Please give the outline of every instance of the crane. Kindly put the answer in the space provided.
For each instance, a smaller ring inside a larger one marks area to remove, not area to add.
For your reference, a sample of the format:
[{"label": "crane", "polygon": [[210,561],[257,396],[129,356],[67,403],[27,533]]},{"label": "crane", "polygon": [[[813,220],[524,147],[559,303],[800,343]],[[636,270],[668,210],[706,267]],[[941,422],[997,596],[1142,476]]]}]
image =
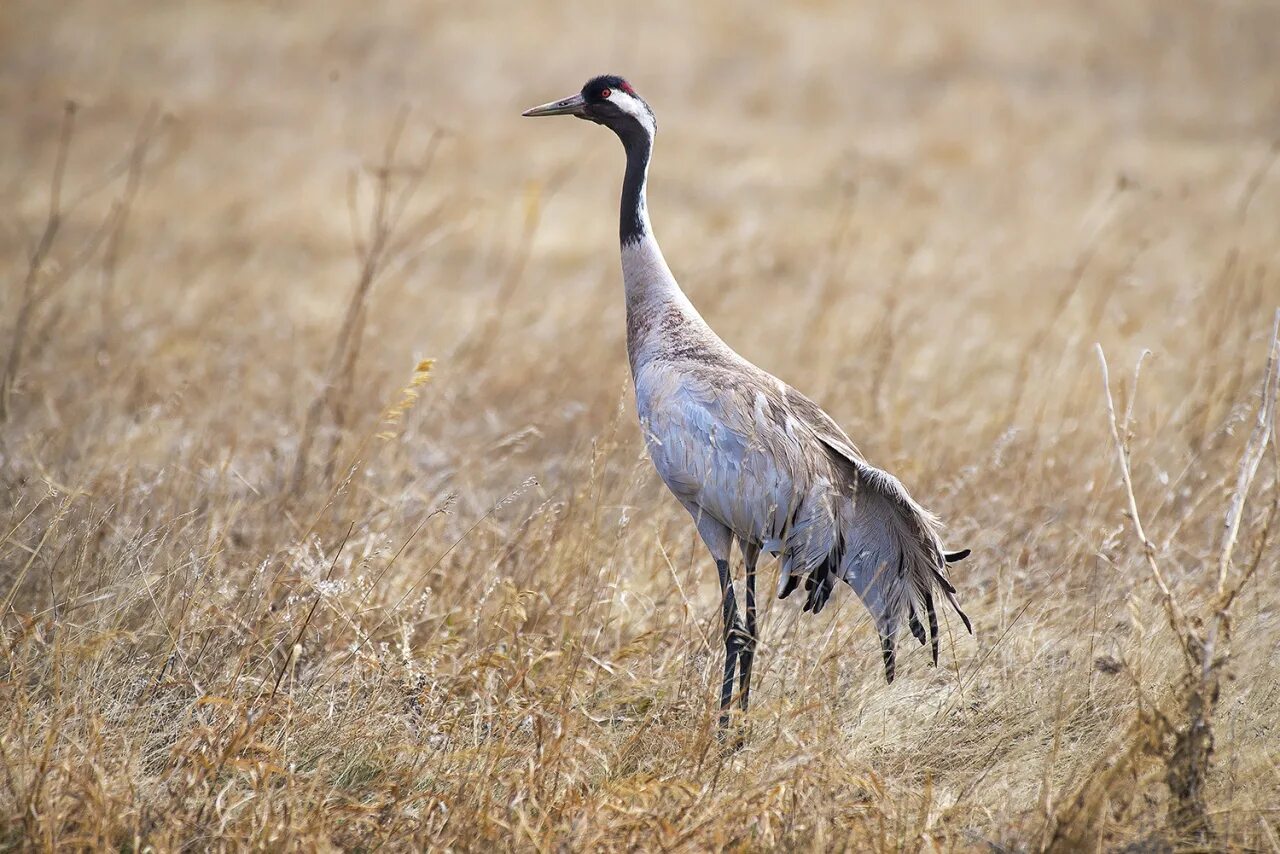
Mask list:
[{"label": "crane", "polygon": [[[729,722],[736,675],[740,710],[747,712],[757,639],[755,580],[757,560],[763,551],[781,559],[777,595],[784,600],[805,581],[805,612],[819,613],[828,601],[837,578],[847,583],[863,602],[879,631],[885,678],[891,684],[895,677],[895,638],[904,621],[920,644],[931,642],[933,664],[939,661],[939,633],[935,590],[950,603],[972,635],[972,624],[961,608],[946,565],[969,556],[969,550],[943,551],[940,520],[915,501],[896,477],[870,464],[836,422],[812,400],[735,353],[707,324],[678,285],[653,234],[646,199],[647,176],[658,124],[652,110],[623,77],[605,75],[592,78],[577,94],[524,111],[526,117],[569,115],[605,126],[619,136],[627,156],[621,195],[619,234],[626,306],[627,348],[644,442],[659,476],[690,515],[715,564],[719,581],[725,659],[720,695],[720,727]],[[744,608],[740,616],[729,562],[734,542],[739,545],[745,568]]]}]

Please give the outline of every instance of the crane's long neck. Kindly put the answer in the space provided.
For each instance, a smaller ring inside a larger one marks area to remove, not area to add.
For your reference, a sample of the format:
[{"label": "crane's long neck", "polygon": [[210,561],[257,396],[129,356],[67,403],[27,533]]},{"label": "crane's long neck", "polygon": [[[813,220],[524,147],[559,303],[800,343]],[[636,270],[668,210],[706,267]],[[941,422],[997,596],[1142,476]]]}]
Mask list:
[{"label": "crane's long neck", "polygon": [[667,264],[651,228],[646,199],[647,174],[653,145],[652,136],[646,132],[622,135],[627,161],[622,190],[619,231],[627,313],[628,351],[633,373],[646,361],[680,344],[674,339],[715,337],[678,285]]},{"label": "crane's long neck", "polygon": [[636,132],[622,138],[626,155],[626,168],[622,189],[619,230],[620,241],[623,246],[640,242],[652,233],[648,213],[646,196],[647,174],[654,141],[648,134]]}]

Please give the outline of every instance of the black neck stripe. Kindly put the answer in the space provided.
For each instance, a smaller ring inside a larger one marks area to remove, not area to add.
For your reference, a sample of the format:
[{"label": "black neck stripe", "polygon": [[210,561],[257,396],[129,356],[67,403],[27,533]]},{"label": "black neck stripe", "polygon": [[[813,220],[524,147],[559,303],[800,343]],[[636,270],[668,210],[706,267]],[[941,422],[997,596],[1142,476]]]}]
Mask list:
[{"label": "black neck stripe", "polygon": [[647,168],[652,150],[652,140],[642,127],[631,133],[619,133],[624,145],[627,159],[621,198],[619,232],[621,244],[638,243],[646,233],[644,221],[644,195]]}]

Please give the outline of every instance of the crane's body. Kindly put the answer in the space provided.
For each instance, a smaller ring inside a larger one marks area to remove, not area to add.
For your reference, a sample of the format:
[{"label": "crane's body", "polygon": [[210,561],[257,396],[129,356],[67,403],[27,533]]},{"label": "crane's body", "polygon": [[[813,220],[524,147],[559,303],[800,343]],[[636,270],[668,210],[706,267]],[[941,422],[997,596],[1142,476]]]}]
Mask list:
[{"label": "crane's body", "polygon": [[[716,563],[721,586],[726,662],[720,703],[726,715],[737,671],[742,709],[747,707],[755,642],[755,565],[762,550],[781,558],[778,596],[785,598],[805,579],[807,594],[804,610],[818,612],[826,604],[836,580],[848,582],[866,606],[880,633],[887,680],[895,676],[894,639],[904,620],[922,644],[931,639],[935,664],[940,641],[933,591],[938,588],[969,626],[946,574],[946,562],[964,557],[968,552],[943,553],[938,520],[915,502],[896,478],[869,464],[833,419],[807,397],[738,355],[714,333],[685,295],[669,269],[650,226],[646,196],[647,172],[657,124],[650,109],[620,77],[601,77],[590,80],[579,95],[530,110],[525,115],[571,114],[609,126],[621,139],[627,154],[620,215],[620,236],[627,319],[627,345],[642,432],[657,473],[691,516]],[[746,565],[745,625],[740,618],[729,568],[731,547],[737,541]]]}]

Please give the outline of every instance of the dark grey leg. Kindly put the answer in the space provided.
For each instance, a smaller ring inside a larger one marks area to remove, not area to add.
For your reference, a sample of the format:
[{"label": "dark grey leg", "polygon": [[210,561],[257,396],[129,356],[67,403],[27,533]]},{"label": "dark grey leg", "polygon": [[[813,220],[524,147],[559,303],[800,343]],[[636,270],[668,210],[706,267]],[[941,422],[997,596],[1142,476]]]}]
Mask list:
[{"label": "dark grey leg", "polygon": [[696,505],[684,504],[693,517],[699,533],[715,561],[722,597],[722,614],[725,661],[721,690],[720,717],[721,731],[727,727],[735,674],[743,632],[739,624],[729,562],[733,541],[733,534],[728,528],[703,512]]},{"label": "dark grey leg", "polygon": [[931,591],[926,591],[924,597],[928,621],[929,630],[932,641],[932,660],[934,665],[938,666],[940,647],[939,629],[937,616]]},{"label": "dark grey leg", "polygon": [[735,670],[741,645],[741,639],[734,592],[731,579],[728,560],[717,560],[716,565],[722,593],[722,617],[725,652],[725,660],[720,702],[720,725],[723,729],[729,724],[729,706],[731,702],[734,683]]},{"label": "dark grey leg", "polygon": [[745,599],[745,632],[740,653],[739,670],[739,679],[740,705],[743,712],[748,711],[752,669],[758,636],[757,631],[755,594],[756,562],[759,552],[750,546],[743,549],[746,576]]}]

